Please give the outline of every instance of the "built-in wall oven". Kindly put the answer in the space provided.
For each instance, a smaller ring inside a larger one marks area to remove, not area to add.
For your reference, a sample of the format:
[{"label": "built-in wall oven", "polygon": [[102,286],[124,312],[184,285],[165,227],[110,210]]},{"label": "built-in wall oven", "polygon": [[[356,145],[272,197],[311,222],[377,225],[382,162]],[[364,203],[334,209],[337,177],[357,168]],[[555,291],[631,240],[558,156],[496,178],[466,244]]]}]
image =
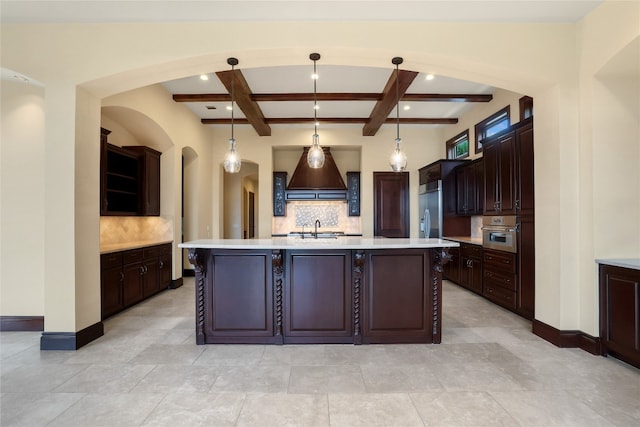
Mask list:
[{"label": "built-in wall oven", "polygon": [[499,250],[513,253],[517,253],[517,225],[516,216],[484,216],[482,230],[482,243],[484,248]]}]

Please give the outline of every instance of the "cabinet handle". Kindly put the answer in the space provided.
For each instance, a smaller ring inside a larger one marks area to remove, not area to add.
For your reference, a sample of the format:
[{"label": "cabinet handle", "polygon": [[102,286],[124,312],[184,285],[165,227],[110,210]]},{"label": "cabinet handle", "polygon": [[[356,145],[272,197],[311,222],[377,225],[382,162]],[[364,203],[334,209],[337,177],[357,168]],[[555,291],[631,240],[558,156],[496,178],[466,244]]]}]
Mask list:
[{"label": "cabinet handle", "polygon": [[123,274],[125,273],[121,271],[120,274],[120,281],[124,281],[125,275]]},{"label": "cabinet handle", "polygon": [[520,208],[520,201],[521,200],[517,199],[515,201],[515,208],[519,210]]},{"label": "cabinet handle", "polygon": [[165,266],[164,265],[163,261],[160,261],[159,266],[161,269]]}]

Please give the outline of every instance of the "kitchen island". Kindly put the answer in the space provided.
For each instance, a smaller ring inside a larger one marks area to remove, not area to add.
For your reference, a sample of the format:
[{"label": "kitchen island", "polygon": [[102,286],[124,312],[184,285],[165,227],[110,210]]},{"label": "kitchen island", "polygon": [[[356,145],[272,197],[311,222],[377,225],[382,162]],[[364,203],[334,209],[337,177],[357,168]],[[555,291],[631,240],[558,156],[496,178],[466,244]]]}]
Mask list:
[{"label": "kitchen island", "polygon": [[195,266],[196,284],[196,344],[229,343],[266,343],[270,344],[311,343],[440,343],[442,321],[441,280],[442,264],[448,260],[448,247],[458,247],[459,243],[438,239],[401,239],[346,237],[322,238],[279,237],[270,239],[234,239],[200,240],[183,243],[178,246],[189,250],[189,261]]}]

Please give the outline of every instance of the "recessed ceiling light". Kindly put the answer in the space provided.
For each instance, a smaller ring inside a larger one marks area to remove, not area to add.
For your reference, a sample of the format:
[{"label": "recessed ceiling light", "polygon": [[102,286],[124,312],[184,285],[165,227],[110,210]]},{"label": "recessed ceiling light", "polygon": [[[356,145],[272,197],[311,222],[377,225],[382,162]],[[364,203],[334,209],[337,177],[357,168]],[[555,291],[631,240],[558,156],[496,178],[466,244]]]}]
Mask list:
[{"label": "recessed ceiling light", "polygon": [[233,108],[229,105],[225,107],[227,108],[226,109],[229,111],[233,110],[231,109]]},{"label": "recessed ceiling light", "polygon": [[200,74],[200,79],[204,81],[210,80],[209,79],[209,78],[207,74],[202,74],[201,76]]},{"label": "recessed ceiling light", "polygon": [[314,105],[314,109],[317,110],[319,110],[320,106],[319,108],[319,105]]},{"label": "recessed ceiling light", "polygon": [[426,75],[425,79],[429,81],[434,79],[435,78],[434,74],[429,73],[429,74]]},{"label": "recessed ceiling light", "polygon": [[404,110],[406,111],[411,109],[410,105],[406,105],[403,107],[403,111]]},{"label": "recessed ceiling light", "polygon": [[317,73],[313,73],[311,76],[311,77],[313,80],[317,80],[319,76],[318,75]]}]

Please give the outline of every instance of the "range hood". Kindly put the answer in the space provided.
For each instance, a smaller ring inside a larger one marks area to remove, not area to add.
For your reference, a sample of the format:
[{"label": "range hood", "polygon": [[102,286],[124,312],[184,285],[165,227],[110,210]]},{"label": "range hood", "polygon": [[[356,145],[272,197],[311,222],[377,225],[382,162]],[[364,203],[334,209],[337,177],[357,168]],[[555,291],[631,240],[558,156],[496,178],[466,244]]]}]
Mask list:
[{"label": "range hood", "polygon": [[322,168],[315,169],[308,166],[307,159],[307,154],[310,147],[305,147],[294,172],[286,188],[286,200],[347,200],[347,189],[345,184],[328,147],[322,147],[325,154],[325,162]]}]

